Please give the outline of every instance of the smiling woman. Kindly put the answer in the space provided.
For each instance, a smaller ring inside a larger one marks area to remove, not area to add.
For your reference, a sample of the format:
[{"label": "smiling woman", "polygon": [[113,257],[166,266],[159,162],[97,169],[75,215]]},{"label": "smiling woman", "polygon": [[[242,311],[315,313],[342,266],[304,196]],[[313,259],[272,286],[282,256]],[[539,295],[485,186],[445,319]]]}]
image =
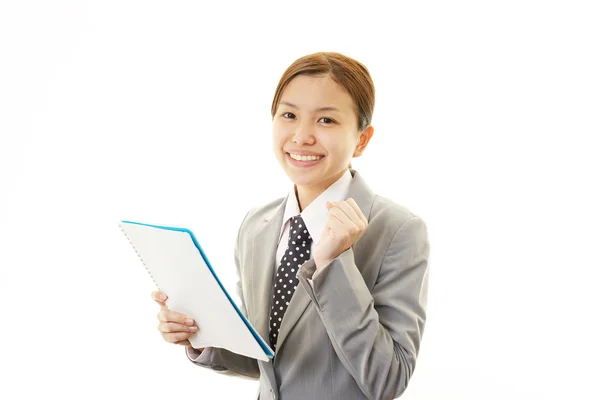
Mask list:
[{"label": "smiling woman", "polygon": [[[301,187],[300,203],[301,207],[308,204],[334,182],[340,178],[350,163],[350,158],[361,156],[374,132],[373,127],[369,125],[372,109],[362,113],[368,116],[361,122],[357,117],[356,103],[344,86],[336,82],[335,75],[327,74],[320,71],[293,75],[281,84],[284,88],[277,93],[281,99],[280,104],[275,104],[273,113],[273,143],[275,154],[285,172],[296,185]],[[358,126],[368,124],[362,131]],[[304,158],[312,155],[312,159]]]},{"label": "smiling woman", "polygon": [[272,143],[275,156],[293,184],[287,195],[249,211],[240,226],[235,250],[240,308],[263,338],[268,338],[276,356],[267,363],[219,348],[193,349],[187,339],[199,330],[186,327],[185,316],[166,310],[163,303],[167,294],[159,292],[152,294],[162,307],[159,328],[165,340],[186,346],[187,357],[195,364],[260,380],[258,399],[338,398],[341,392],[344,399],[390,399],[403,394],[414,371],[425,324],[429,269],[429,243],[426,225],[421,218],[405,207],[374,193],[357,171],[351,168],[350,160],[364,153],[374,133],[371,121],[375,100],[375,89],[367,68],[357,61],[339,53],[324,52],[307,55],[293,62],[281,78],[272,103]]}]

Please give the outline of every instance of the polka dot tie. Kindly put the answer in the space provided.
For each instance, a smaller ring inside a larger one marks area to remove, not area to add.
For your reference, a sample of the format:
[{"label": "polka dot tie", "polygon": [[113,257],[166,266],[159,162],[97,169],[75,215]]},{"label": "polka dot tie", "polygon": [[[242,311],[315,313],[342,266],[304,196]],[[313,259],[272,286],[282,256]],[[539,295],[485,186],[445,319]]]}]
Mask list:
[{"label": "polka dot tie", "polygon": [[298,270],[303,263],[311,257],[310,251],[312,239],[300,215],[291,218],[288,245],[284,254],[282,257],[275,280],[269,324],[270,330],[270,340],[273,350],[275,350],[279,329],[285,313],[288,307],[293,294],[298,284],[298,280],[296,276]]}]

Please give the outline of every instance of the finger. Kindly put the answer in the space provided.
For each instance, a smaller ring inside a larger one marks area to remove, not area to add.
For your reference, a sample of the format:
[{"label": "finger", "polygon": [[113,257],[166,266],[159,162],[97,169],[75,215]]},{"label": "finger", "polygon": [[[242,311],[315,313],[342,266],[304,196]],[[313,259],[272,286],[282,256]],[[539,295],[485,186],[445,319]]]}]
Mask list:
[{"label": "finger", "polygon": [[156,290],[151,293],[153,299],[156,300],[161,301],[165,301],[168,297],[164,291],[158,290]]},{"label": "finger", "polygon": [[353,206],[346,201],[341,201],[336,204],[348,217],[354,224],[354,225],[358,227],[362,227],[363,223]]},{"label": "finger", "polygon": [[162,307],[160,308],[167,308],[165,304],[166,301],[168,297],[165,292],[161,291],[153,291],[151,295],[154,301]]},{"label": "finger", "polygon": [[190,316],[172,311],[168,309],[161,309],[157,315],[158,319],[163,322],[173,322],[178,323],[183,325],[194,326],[194,320]]},{"label": "finger", "polygon": [[198,332],[199,328],[195,325],[193,326],[189,326],[172,322],[159,322],[158,327],[159,330],[164,333],[181,332]]},{"label": "finger", "polygon": [[185,340],[189,339],[195,332],[194,333],[190,332],[179,332],[175,333],[163,333],[162,335],[165,341],[169,342],[170,343],[176,343]]},{"label": "finger", "polygon": [[358,216],[363,223],[365,227],[369,224],[367,219],[360,209],[360,208],[356,202],[353,198],[349,198],[346,200],[349,205],[353,207]]},{"label": "finger", "polygon": [[355,223],[340,207],[336,205],[329,210],[329,215],[333,217],[337,220],[344,226],[347,227],[344,229],[352,231],[360,229]]},{"label": "finger", "polygon": [[343,237],[346,235],[347,229],[344,223],[339,220],[335,215],[330,214],[327,224],[330,230],[330,234],[331,232],[335,238]]}]

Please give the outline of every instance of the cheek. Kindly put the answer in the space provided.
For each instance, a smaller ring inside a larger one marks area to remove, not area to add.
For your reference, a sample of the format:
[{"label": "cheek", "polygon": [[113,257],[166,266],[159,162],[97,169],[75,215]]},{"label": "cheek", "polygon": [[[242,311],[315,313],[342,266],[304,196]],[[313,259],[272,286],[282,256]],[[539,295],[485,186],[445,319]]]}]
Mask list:
[{"label": "cheek", "polygon": [[276,151],[281,150],[286,141],[286,138],[284,133],[281,128],[276,126],[277,125],[273,125],[272,134],[272,141],[273,149]]},{"label": "cheek", "polygon": [[274,123],[272,125],[272,131],[271,133],[273,142],[276,142],[281,135],[281,133],[280,135],[281,129],[276,125],[278,124]]},{"label": "cheek", "polygon": [[273,145],[277,147],[281,147],[285,141],[284,138],[285,137],[278,132],[273,132],[272,137],[272,139]]},{"label": "cheek", "polygon": [[349,157],[353,153],[354,147],[352,143],[346,140],[340,140],[339,136],[332,135],[328,135],[321,138],[321,143],[324,148],[327,149],[328,153],[332,154],[336,156],[336,158],[342,158]]}]

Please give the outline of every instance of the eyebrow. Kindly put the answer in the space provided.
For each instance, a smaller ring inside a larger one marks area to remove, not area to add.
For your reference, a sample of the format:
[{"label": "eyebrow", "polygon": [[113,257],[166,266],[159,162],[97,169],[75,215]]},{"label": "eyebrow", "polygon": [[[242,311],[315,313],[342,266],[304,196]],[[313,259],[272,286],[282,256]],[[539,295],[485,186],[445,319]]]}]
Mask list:
[{"label": "eyebrow", "polygon": [[[314,110],[317,111],[330,111],[341,112],[338,108],[331,106],[323,106],[325,107],[320,107]],[[282,101],[280,104],[289,106],[290,107],[298,109],[298,107],[297,106],[293,104],[288,102]]]}]

